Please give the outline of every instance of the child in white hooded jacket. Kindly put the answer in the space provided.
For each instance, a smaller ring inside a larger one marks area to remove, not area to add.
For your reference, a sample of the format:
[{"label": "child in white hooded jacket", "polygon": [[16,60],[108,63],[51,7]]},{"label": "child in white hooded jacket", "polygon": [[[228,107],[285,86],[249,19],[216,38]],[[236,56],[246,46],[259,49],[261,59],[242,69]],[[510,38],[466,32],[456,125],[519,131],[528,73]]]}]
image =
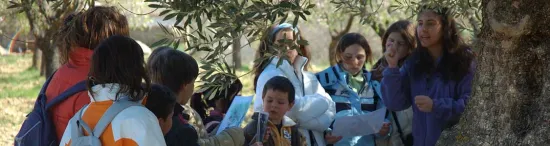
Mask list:
[{"label": "child in white hooded jacket", "polygon": [[[298,33],[298,29],[287,23],[284,23],[271,28],[265,33],[269,35],[261,42],[257,57],[262,57],[266,59],[255,65],[255,70],[256,76],[254,82],[256,95],[254,99],[254,111],[262,111],[262,94],[265,83],[274,76],[282,76],[288,78],[292,83],[295,89],[295,103],[293,107],[286,115],[295,121],[299,126],[299,130],[306,138],[308,145],[313,146],[324,146],[331,143],[335,137],[325,135],[325,131],[327,130],[334,119],[335,111],[335,104],[330,97],[324,90],[313,73],[303,71],[307,66],[309,53],[305,46],[300,45],[299,49],[300,55],[296,49],[290,49],[290,46],[287,46],[288,50],[284,53],[277,53],[282,55],[268,57],[267,53],[275,51],[273,45],[282,45],[279,40],[287,39],[288,40],[298,40],[302,39]],[[281,58],[285,58],[280,64],[279,61]],[[297,38],[293,39],[295,35]]]}]

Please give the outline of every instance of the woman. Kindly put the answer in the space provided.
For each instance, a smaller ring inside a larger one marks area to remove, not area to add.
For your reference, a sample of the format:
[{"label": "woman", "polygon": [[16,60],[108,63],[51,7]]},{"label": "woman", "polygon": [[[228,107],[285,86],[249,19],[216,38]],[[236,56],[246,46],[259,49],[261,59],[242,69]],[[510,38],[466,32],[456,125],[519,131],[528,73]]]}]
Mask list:
[{"label": "woman", "polygon": [[[308,145],[326,145],[323,134],[328,128],[334,116],[335,110],[334,103],[325,92],[313,74],[304,71],[304,68],[307,68],[307,64],[309,57],[309,50],[304,45],[298,45],[299,52],[295,49],[290,49],[289,43],[280,43],[285,41],[305,39],[299,35],[298,29],[287,23],[283,23],[268,30],[261,43],[257,53],[257,58],[262,58],[261,62],[255,65],[255,89],[256,95],[254,99],[254,111],[262,111],[262,99],[263,87],[268,80],[276,76],[283,76],[288,78],[292,83],[295,89],[295,103],[293,108],[286,114],[300,125],[299,130],[306,138]],[[275,46],[283,48],[277,50]],[[275,56],[270,56],[267,54],[275,54]]]},{"label": "woman", "polygon": [[[336,109],[337,113],[335,119],[343,117],[365,114],[376,110],[385,107],[380,97],[380,82],[371,79],[371,73],[365,69],[365,62],[371,62],[372,58],[372,54],[371,49],[366,39],[361,34],[355,33],[347,33],[339,41],[336,50],[336,55],[339,63],[322,71],[316,74],[316,75],[326,92],[331,95],[333,101],[336,102]],[[341,146],[359,145],[362,146],[374,146],[376,138],[385,138],[389,133],[389,123],[385,123],[378,134],[349,137],[343,137],[343,139],[334,144],[336,145]]]},{"label": "woman", "polygon": [[448,8],[434,7],[423,6],[417,18],[418,25],[416,28],[416,38],[420,45],[418,47],[400,69],[398,65],[399,56],[394,48],[387,48],[385,55],[388,66],[383,72],[382,87],[383,98],[387,106],[390,110],[397,111],[403,110],[412,105],[414,114],[413,117],[413,129],[414,145],[430,146],[435,145],[441,133],[449,122],[452,122],[463,113],[471,92],[471,85],[475,69],[474,56],[467,48],[462,45],[456,26],[456,23]]},{"label": "woman", "polygon": [[[412,52],[415,47],[416,49],[416,42],[414,34],[414,25],[410,22],[406,20],[401,20],[392,24],[388,29],[382,39],[383,48],[383,52],[389,48],[396,50],[396,54],[398,59],[399,57],[398,66],[401,67],[406,59]],[[404,146],[412,146],[413,142],[412,133],[412,120],[413,112],[411,107],[401,111],[392,111],[391,114],[392,132],[390,139],[386,140],[379,140],[379,145]],[[373,79],[381,82],[382,76],[382,72],[388,65],[385,58],[381,58],[375,65],[373,71]]]},{"label": "woman", "polygon": [[[90,62],[94,49],[98,46],[100,42],[109,37],[115,35],[129,36],[129,27],[126,17],[120,13],[113,7],[107,7],[100,6],[93,7],[81,13],[68,16],[65,20],[64,26],[59,33],[59,41],[63,47],[59,47],[60,57],[60,64],[62,64],[53,76],[50,83],[47,88],[46,94],[49,103],[55,98],[72,87],[78,85],[79,82],[84,83],[89,72],[90,66]],[[73,95],[56,105],[50,111],[52,115],[52,119],[56,130],[58,141],[60,140],[71,117],[86,104],[90,103],[90,98],[85,88],[82,88],[81,91]]]},{"label": "woman", "polygon": [[[130,38],[118,35],[110,37],[104,41],[95,49],[92,57],[90,71],[87,83],[91,102],[80,110],[70,121],[63,135],[60,145],[81,145],[85,137],[80,134],[83,134],[99,140],[101,145],[110,146],[143,145],[149,145],[162,146],[166,144],[156,116],[141,104],[145,94],[149,91],[150,85],[150,81],[144,66],[145,64],[143,51],[137,42]],[[111,108],[112,106],[119,107],[126,102],[133,105],[125,108],[116,114],[111,114],[118,108]],[[114,116],[107,120],[109,114]],[[101,125],[105,126],[103,131],[102,127],[95,127]],[[92,132],[93,130],[94,135],[90,136]],[[85,128],[87,125],[90,129]],[[144,85],[141,81],[145,81]]]}]

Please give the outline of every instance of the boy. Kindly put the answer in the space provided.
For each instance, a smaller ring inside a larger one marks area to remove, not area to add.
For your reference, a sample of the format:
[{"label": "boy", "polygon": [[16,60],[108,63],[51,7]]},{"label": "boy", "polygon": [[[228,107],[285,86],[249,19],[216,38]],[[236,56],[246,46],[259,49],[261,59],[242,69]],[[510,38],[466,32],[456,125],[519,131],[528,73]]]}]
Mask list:
[{"label": "boy", "polygon": [[294,103],[295,92],[294,87],[291,82],[286,78],[279,75],[268,80],[265,85],[262,93],[263,107],[263,111],[269,113],[266,132],[263,137],[263,141],[255,143],[257,136],[257,126],[258,114],[254,114],[253,119],[244,129],[245,133],[245,144],[256,143],[253,145],[259,146],[263,145],[270,146],[300,146],[307,145],[305,140],[298,130],[295,122],[285,115],[292,107]]},{"label": "boy", "polygon": [[176,104],[176,97],[174,93],[169,89],[167,87],[160,85],[154,84],[151,86],[151,90],[146,100],[147,100],[145,105],[147,109],[148,109],[157,117],[162,131],[165,136],[170,130],[172,126],[172,118],[174,113],[173,108]]},{"label": "boy", "polygon": [[231,128],[224,131],[218,135],[212,137],[208,137],[201,119],[197,113],[190,107],[186,105],[193,93],[195,80],[199,73],[198,65],[193,57],[181,51],[168,47],[161,47],[154,50],[148,59],[147,69],[153,84],[160,84],[167,87],[176,94],[176,102],[179,103],[174,106],[174,114],[172,118],[174,121],[172,127],[165,137],[167,145],[219,145],[228,146],[237,145],[241,146],[244,140],[241,128]]}]

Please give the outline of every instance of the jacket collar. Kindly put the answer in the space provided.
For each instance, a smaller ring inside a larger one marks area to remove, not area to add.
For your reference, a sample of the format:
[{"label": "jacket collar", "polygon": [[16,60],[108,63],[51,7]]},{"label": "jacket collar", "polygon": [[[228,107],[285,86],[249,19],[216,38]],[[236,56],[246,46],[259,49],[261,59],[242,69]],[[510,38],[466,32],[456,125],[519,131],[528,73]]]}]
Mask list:
[{"label": "jacket collar", "polygon": [[284,128],[285,127],[295,126],[296,124],[293,120],[286,116],[284,116],[282,123]]},{"label": "jacket collar", "polygon": [[[105,84],[100,84],[94,85],[91,89],[91,93],[89,90],[88,94],[90,98],[91,102],[111,101],[115,101],[117,96],[117,92],[119,92],[122,85],[114,83],[109,83]],[[129,100],[129,95],[126,93],[120,93],[118,96],[118,100]],[[141,103],[142,101],[143,100],[138,101]]]},{"label": "jacket collar", "polygon": [[71,51],[69,54],[69,58],[68,63],[73,66],[80,67],[88,67],[90,64],[91,58],[93,54],[93,50],[92,50],[85,48],[80,47],[72,50]]},{"label": "jacket collar", "polygon": [[[277,67],[277,64],[280,59],[281,58],[274,56],[276,57],[272,57],[271,60],[270,64],[281,70],[284,74],[288,76],[291,75],[301,74],[306,63],[307,63],[308,59],[305,57],[301,56],[297,56],[295,60],[295,63],[291,65],[289,61],[283,61],[281,65]],[[301,76],[300,77],[301,79]]]}]

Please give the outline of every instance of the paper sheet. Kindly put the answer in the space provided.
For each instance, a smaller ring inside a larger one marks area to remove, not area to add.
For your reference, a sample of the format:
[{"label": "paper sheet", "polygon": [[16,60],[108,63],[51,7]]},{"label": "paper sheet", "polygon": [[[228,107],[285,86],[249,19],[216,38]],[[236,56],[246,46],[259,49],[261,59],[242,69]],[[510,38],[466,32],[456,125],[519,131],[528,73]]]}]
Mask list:
[{"label": "paper sheet", "polygon": [[375,111],[365,114],[361,115],[341,117],[335,120],[333,127],[332,135],[337,136],[344,136],[342,137],[354,136],[371,135],[379,132],[383,124],[386,112],[386,108],[382,108]]},{"label": "paper sheet", "polygon": [[220,125],[216,134],[218,134],[224,130],[231,127],[240,127],[241,123],[243,122],[249,107],[251,103],[253,98],[251,97],[235,96],[235,97],[222,121],[221,121]]}]

